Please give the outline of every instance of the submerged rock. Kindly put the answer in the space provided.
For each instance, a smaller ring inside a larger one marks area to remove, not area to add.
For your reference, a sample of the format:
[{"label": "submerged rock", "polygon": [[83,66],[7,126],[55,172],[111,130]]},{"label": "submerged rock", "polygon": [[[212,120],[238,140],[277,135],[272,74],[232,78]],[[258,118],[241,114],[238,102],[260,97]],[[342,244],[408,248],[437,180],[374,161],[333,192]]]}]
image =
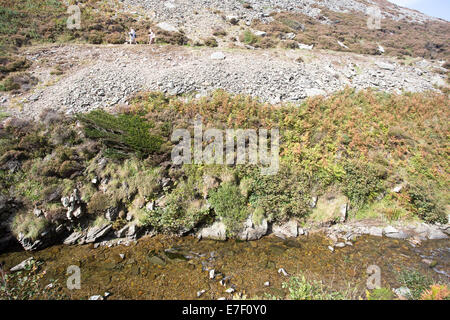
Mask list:
[{"label": "submerged rock", "polygon": [[201,297],[206,291],[207,290],[202,290],[197,292],[197,297]]},{"label": "submerged rock", "polygon": [[31,263],[34,259],[35,258],[31,257],[27,259],[21,262],[21,263],[10,269],[11,272],[15,272],[25,270]]},{"label": "submerged rock", "polygon": [[154,256],[149,256],[147,260],[148,260],[148,262],[155,265],[164,266],[166,265],[166,262],[160,257],[156,255],[152,255]]}]

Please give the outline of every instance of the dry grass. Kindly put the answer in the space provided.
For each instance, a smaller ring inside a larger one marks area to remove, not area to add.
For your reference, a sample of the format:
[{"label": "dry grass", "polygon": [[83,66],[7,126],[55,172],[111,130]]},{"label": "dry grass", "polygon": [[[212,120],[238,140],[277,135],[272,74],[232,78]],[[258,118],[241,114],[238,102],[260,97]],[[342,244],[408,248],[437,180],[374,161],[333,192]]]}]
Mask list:
[{"label": "dry grass", "polygon": [[[367,17],[361,14],[343,13],[337,13],[322,7],[322,14],[335,23],[330,25],[321,23],[314,19],[304,15],[282,12],[273,15],[274,21],[268,24],[255,20],[252,27],[256,29],[267,32],[269,38],[280,39],[284,34],[292,32],[296,34],[295,40],[309,45],[313,44],[315,48],[342,51],[347,51],[365,54],[379,54],[378,45],[384,46],[387,55],[400,56],[418,56],[427,58],[448,60],[449,56],[450,30],[450,23],[434,21],[423,24],[413,24],[403,20],[398,22],[388,19],[382,19],[382,30],[371,30],[367,28]],[[350,48],[345,49],[338,45],[338,39]],[[305,26],[304,31],[299,26]]]}]

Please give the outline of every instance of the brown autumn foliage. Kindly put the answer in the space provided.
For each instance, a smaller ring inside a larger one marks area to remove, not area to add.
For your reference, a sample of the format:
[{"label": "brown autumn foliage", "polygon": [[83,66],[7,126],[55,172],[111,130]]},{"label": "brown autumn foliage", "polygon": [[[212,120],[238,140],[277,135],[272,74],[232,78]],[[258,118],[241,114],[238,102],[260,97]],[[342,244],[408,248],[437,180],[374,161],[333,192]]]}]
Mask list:
[{"label": "brown autumn foliage", "polygon": [[[339,13],[320,7],[323,16],[331,20],[333,24],[322,24],[317,20],[302,14],[285,12],[272,14],[274,21],[268,24],[255,20],[252,26],[255,29],[267,32],[269,37],[281,39],[284,34],[292,32],[296,34],[295,40],[309,45],[313,44],[315,48],[342,51],[347,51],[364,54],[378,54],[378,45],[384,47],[386,55],[421,57],[432,59],[439,59],[448,60],[450,51],[449,45],[450,41],[450,23],[443,21],[431,21],[423,24],[411,23],[405,20],[397,21],[383,18],[380,30],[370,30],[367,26],[367,16],[361,14],[345,13]],[[337,41],[341,41],[350,48],[342,48]]]}]

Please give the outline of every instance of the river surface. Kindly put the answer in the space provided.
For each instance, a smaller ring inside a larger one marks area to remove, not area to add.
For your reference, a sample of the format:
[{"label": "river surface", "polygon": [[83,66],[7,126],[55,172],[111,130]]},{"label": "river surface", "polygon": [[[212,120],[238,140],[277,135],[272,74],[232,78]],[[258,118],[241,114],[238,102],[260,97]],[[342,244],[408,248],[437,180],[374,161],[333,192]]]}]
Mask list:
[{"label": "river surface", "polygon": [[[366,290],[367,268],[371,265],[377,265],[381,271],[381,283],[383,287],[398,288],[397,273],[406,269],[415,269],[439,282],[450,283],[450,240],[437,240],[423,242],[421,246],[415,248],[407,241],[367,236],[363,236],[357,239],[352,246],[337,248],[332,253],[328,248],[331,241],[319,233],[306,237],[284,240],[271,236],[252,242],[233,241],[220,242],[205,240],[200,241],[192,237],[177,238],[161,236],[140,239],[137,243],[129,246],[101,247],[95,249],[93,245],[75,246],[56,246],[32,253],[21,251],[0,254],[0,261],[4,262],[6,271],[31,256],[43,263],[40,267],[45,273],[40,281],[42,286],[47,285],[51,279],[57,279],[67,297],[71,299],[86,299],[93,295],[102,295],[106,292],[112,293],[109,299],[206,299],[231,298],[237,293],[249,298],[273,296],[284,298],[288,298],[288,291],[282,288],[282,283],[287,281],[290,277],[278,273],[279,268],[283,268],[290,275],[304,274],[308,280],[321,280],[324,286],[334,291],[347,291],[350,298],[357,299],[364,296]],[[68,277],[67,268],[72,265],[79,266],[81,271],[81,290],[68,290],[65,285]],[[425,258],[437,261],[436,268],[431,268],[421,260]],[[215,279],[210,279],[209,269],[215,269]],[[231,287],[235,287],[236,293],[225,293]],[[197,291],[205,290],[204,294],[198,298]],[[220,279],[225,279],[226,286],[220,284]],[[271,284],[265,287],[267,281]]]}]

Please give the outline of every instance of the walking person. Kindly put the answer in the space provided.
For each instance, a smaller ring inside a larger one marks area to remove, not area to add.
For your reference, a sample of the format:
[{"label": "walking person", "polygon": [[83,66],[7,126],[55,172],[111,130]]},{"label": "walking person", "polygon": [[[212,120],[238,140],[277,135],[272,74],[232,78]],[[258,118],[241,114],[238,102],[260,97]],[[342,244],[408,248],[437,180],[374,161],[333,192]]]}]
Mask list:
[{"label": "walking person", "polygon": [[130,44],[136,44],[136,31],[132,28],[129,33],[130,41],[129,39]]},{"label": "walking person", "polygon": [[155,33],[151,30],[153,29],[149,29],[149,43],[150,45],[154,43],[155,41],[155,37],[156,39]]}]

